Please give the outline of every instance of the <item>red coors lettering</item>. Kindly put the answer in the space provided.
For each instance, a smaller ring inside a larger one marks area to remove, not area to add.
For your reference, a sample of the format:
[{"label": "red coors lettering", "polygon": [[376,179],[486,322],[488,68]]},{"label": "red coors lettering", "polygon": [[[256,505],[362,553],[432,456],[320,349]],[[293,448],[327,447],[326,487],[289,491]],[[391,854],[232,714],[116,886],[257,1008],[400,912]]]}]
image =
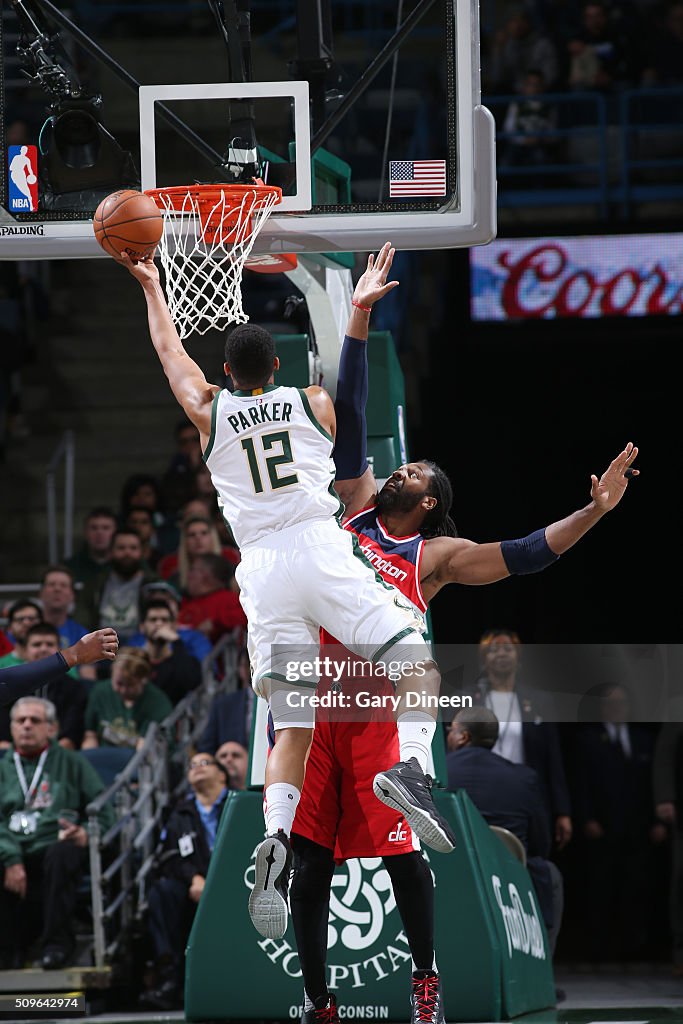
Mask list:
[{"label": "red coors lettering", "polygon": [[[502,289],[501,304],[508,319],[534,319],[546,317],[567,317],[627,315],[631,312],[646,315],[680,312],[683,295],[683,286],[676,289],[668,299],[664,297],[670,290],[669,278],[658,262],[644,275],[635,268],[623,268],[604,281],[598,280],[592,270],[585,268],[574,269],[567,275],[568,255],[564,248],[556,243],[542,243],[515,259],[514,254],[507,249],[499,255],[499,263],[507,272]],[[544,303],[532,307],[527,304],[529,295],[538,295],[542,288]]]}]

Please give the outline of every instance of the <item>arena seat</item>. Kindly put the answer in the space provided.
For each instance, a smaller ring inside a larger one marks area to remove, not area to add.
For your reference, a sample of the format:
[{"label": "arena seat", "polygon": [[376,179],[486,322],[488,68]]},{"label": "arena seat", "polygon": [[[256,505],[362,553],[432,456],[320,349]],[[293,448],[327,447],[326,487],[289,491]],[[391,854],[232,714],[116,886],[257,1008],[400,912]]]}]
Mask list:
[{"label": "arena seat", "polygon": [[525,847],[519,838],[509,830],[503,827],[494,825],[488,826],[492,832],[497,835],[510,852],[518,859],[523,866],[526,866],[527,858]]}]

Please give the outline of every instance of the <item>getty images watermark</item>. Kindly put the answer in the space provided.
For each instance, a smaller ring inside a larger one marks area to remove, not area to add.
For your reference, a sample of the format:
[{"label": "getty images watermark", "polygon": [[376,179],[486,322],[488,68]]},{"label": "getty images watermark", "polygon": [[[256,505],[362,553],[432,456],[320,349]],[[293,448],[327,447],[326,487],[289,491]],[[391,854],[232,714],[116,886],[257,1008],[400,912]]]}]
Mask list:
[{"label": "getty images watermark", "polygon": [[[481,706],[492,708],[502,722],[556,723],[645,722],[681,723],[683,736],[683,644],[601,643],[525,644],[512,635],[514,642],[500,638],[496,644],[437,644],[431,647],[404,644],[377,657],[377,649],[363,648],[352,654],[338,643],[274,646],[271,651],[272,691],[278,698],[278,706],[295,717],[304,706],[315,709],[319,720],[395,721],[399,694],[405,691],[403,708],[417,712],[427,711],[449,724],[460,709]],[[434,664],[438,666],[440,680],[438,696],[430,678]]]},{"label": "getty images watermark", "polygon": [[[408,710],[458,709],[472,706],[472,698],[468,696],[443,694],[435,695],[420,690],[420,682],[426,679],[433,664],[432,660],[394,660],[375,662],[350,656],[317,655],[310,659],[300,658],[288,660],[285,665],[285,681],[292,684],[315,683],[316,689],[296,688],[284,696],[289,708],[302,708],[307,705],[313,708],[366,711],[376,709],[388,709],[396,713],[399,705]],[[385,683],[397,684],[404,676],[408,676],[415,687],[401,698],[393,690],[386,692]],[[370,683],[367,689],[360,688],[364,680]]]}]

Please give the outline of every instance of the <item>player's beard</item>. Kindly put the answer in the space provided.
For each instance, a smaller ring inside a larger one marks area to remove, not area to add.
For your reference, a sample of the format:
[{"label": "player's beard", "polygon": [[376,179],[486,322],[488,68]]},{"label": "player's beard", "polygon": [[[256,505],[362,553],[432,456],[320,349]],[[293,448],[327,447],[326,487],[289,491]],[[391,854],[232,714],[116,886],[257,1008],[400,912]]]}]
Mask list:
[{"label": "player's beard", "polygon": [[416,508],[427,494],[406,493],[403,486],[389,487],[385,484],[379,493],[377,501],[379,512],[384,515],[409,514]]}]

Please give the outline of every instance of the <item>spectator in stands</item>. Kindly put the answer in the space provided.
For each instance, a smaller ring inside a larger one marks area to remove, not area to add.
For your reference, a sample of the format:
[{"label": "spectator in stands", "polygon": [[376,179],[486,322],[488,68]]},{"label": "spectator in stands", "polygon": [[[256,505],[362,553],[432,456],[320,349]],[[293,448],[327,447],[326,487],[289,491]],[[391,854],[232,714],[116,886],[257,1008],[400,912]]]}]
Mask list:
[{"label": "spectator in stands", "polygon": [[671,86],[683,82],[683,2],[676,0],[667,9],[664,24],[655,29],[645,49],[644,62],[645,66],[642,76],[642,85],[647,86]]},{"label": "spectator in stands", "polygon": [[91,609],[90,618],[93,628],[113,624],[122,643],[127,642],[128,637],[138,631],[140,614],[140,592],[143,585],[157,578],[153,572],[144,566],[142,554],[142,543],[137,533],[122,528],[114,533],[110,566],[90,590],[87,600]]},{"label": "spectator in stands", "polygon": [[531,70],[540,70],[547,88],[552,89],[557,80],[558,70],[558,61],[555,46],[549,38],[534,30],[528,13],[521,8],[511,14],[504,27],[497,34],[494,42],[489,69],[490,87],[495,92],[518,92],[522,89],[527,73]]},{"label": "spectator in stands", "polygon": [[130,506],[124,525],[128,529],[137,533],[142,543],[142,557],[147,566],[155,569],[160,557],[160,553],[157,547],[157,540],[152,511],[144,506]]},{"label": "spectator in stands", "polygon": [[248,749],[250,741],[255,699],[255,695],[251,683],[250,663],[247,651],[243,649],[238,657],[237,670],[237,689],[231,692],[218,694],[213,700],[210,709],[207,724],[198,742],[200,747],[216,753],[227,741],[232,741]]},{"label": "spectator in stands", "polygon": [[43,611],[43,620],[57,627],[62,647],[68,647],[76,643],[87,631],[82,625],[69,616],[74,605],[75,599],[74,581],[72,573],[65,566],[51,566],[44,572],[39,596]]},{"label": "spectator in stands", "polygon": [[542,695],[518,683],[521,646],[518,635],[512,630],[497,629],[489,631],[482,636],[480,643],[480,658],[482,673],[471,693],[474,705],[487,707],[493,711],[501,724],[495,750],[497,754],[515,763],[523,763],[534,769],[538,775],[546,806],[553,823],[554,838],[559,849],[564,847],[572,835],[569,798],[558,733],[555,724],[547,720],[548,714],[542,703]]},{"label": "spectator in stands", "polygon": [[577,37],[569,43],[570,64],[569,83],[572,89],[608,91],[627,84],[635,77],[628,39],[618,22],[610,22],[605,4],[590,1],[582,9],[582,27]]},{"label": "spectator in stands", "polygon": [[554,161],[557,148],[557,138],[550,135],[557,127],[557,108],[544,98],[545,85],[542,72],[536,69],[530,69],[526,74],[521,89],[521,96],[509,105],[505,116],[504,131],[511,136],[505,144],[503,152],[503,163],[512,166],[529,166],[545,164]]},{"label": "spectator in stands", "polygon": [[[60,812],[67,809],[77,812],[84,822],[86,806],[102,792],[103,786],[94,769],[79,755],[58,745],[53,738],[56,710],[50,701],[34,697],[23,697],[12,708],[12,732],[13,748],[0,762],[0,864],[4,872],[4,883],[0,888],[0,968],[22,968],[31,942],[40,933],[41,963],[44,969],[59,969],[67,963],[73,948],[73,921],[77,890],[86,867],[88,838],[84,825],[60,819]],[[113,810],[107,805],[100,815],[100,825],[104,831],[113,823]]]},{"label": "spectator in stands", "polygon": [[206,634],[214,645],[227,632],[239,627],[246,628],[246,617],[242,609],[237,592],[231,587],[236,586],[234,579],[234,567],[219,555],[208,554],[195,557],[188,573],[188,596],[183,598],[180,608],[179,623],[191,626]]},{"label": "spectator in stands", "polygon": [[199,433],[196,427],[188,419],[182,419],[177,424],[175,430],[176,451],[163,477],[161,486],[165,507],[175,513],[195,495],[194,471],[202,461],[202,456]]},{"label": "spectator in stands", "polygon": [[132,474],[124,483],[121,495],[121,520],[125,522],[130,507],[144,507],[149,509],[153,516],[154,526],[157,533],[157,546],[163,555],[177,546],[177,531],[173,522],[168,520],[163,509],[161,490],[157,479],[153,476],[146,474]]},{"label": "spectator in stands", "polygon": [[83,749],[91,749],[98,746],[139,747],[142,743],[148,727],[152,721],[160,722],[172,712],[172,705],[164,693],[150,681],[152,669],[147,653],[137,648],[121,647],[113,666],[111,679],[102,681],[95,686],[88,697],[85,718],[85,737],[82,745]]},{"label": "spectator in stands", "polygon": [[186,652],[174,623],[174,616],[167,602],[161,599],[156,599],[148,602],[145,607],[141,628],[145,641],[144,649],[149,658],[151,666],[151,680],[170,700],[174,706],[201,683],[201,669],[198,660]]},{"label": "spectator in stands", "polygon": [[670,917],[674,971],[679,977],[683,977],[683,722],[679,707],[674,720],[663,724],[656,743],[653,770],[655,808],[657,819],[671,830],[672,840],[672,860],[670,894]]},{"label": "spectator in stands", "polygon": [[239,562],[239,554],[236,548],[222,548],[217,530],[207,516],[186,518],[182,523],[180,542],[177,552],[166,555],[159,565],[159,574],[182,591],[187,593],[188,575],[190,567],[197,556],[207,554],[221,555],[234,565]]},{"label": "spectator in stands", "polygon": [[142,994],[140,1001],[145,1008],[167,1010],[182,1007],[182,1002],[185,948],[196,909],[203,890],[220,819],[227,794],[227,778],[225,770],[211,755],[199,751],[189,761],[187,778],[192,792],[175,806],[161,835],[160,849],[157,854],[158,877],[149,890],[149,924],[154,946],[159,977],[157,987]]},{"label": "spectator in stands", "polygon": [[22,664],[27,660],[26,651],[26,642],[29,629],[42,621],[42,610],[35,601],[28,599],[19,599],[12,604],[7,612],[9,633],[15,644],[9,653],[0,658],[0,668]]},{"label": "spectator in stands", "polygon": [[648,935],[648,912],[652,896],[651,845],[663,842],[667,835],[665,826],[656,821],[652,789],[653,731],[645,726],[629,723],[630,699],[624,687],[610,684],[603,687],[600,701],[601,721],[580,726],[575,738],[575,823],[581,842],[582,893],[585,898],[586,947],[587,959],[630,959],[645,952]]},{"label": "spectator in stands", "polygon": [[204,497],[194,497],[183,506],[181,510],[181,522],[185,523],[192,518],[208,519],[212,523],[213,503],[211,499]]},{"label": "spectator in stands", "polygon": [[249,757],[247,748],[238,742],[226,741],[218,748],[215,755],[216,759],[225,769],[228,776],[230,789],[243,791],[246,787]]},{"label": "spectator in stands", "polygon": [[[84,714],[87,696],[85,688],[78,676],[78,672],[74,667],[62,679],[56,680],[41,689],[36,695],[51,701],[56,707],[58,731],[54,734],[58,737],[59,744],[68,749],[75,750],[79,748],[83,739],[84,723]],[[55,654],[61,649],[60,637],[56,627],[48,623],[39,622],[30,627],[26,637],[24,662],[31,663]],[[11,722],[10,707],[0,705],[0,750],[9,747],[11,738]]]},{"label": "spectator in stands", "polygon": [[[206,636],[198,630],[178,623],[178,617],[181,598],[177,590],[169,583],[162,580],[148,582],[141,589],[141,599],[143,603],[143,615],[147,604],[151,600],[160,599],[166,602],[171,612],[173,628],[177,630],[186,652],[201,663],[211,650],[211,644]],[[141,631],[129,638],[128,645],[135,647],[144,647],[147,640]]]},{"label": "spectator in stands", "polygon": [[[98,506],[91,509],[85,517],[83,532],[83,543],[81,549],[64,564],[70,570],[74,579],[82,584],[92,583],[106,568],[110,560],[112,541],[117,525],[116,515],[109,507]],[[82,614],[77,596],[77,615]]]},{"label": "spectator in stands", "polygon": [[535,887],[548,932],[550,948],[554,951],[563,911],[563,879],[556,866],[549,859],[551,836],[544,808],[538,777],[532,769],[522,764],[514,764],[493,752],[499,738],[499,722],[495,714],[487,708],[475,707],[460,710],[453,720],[448,736],[447,772],[449,790],[464,789],[488,824],[506,828],[522,841],[527,851],[527,866]]}]

